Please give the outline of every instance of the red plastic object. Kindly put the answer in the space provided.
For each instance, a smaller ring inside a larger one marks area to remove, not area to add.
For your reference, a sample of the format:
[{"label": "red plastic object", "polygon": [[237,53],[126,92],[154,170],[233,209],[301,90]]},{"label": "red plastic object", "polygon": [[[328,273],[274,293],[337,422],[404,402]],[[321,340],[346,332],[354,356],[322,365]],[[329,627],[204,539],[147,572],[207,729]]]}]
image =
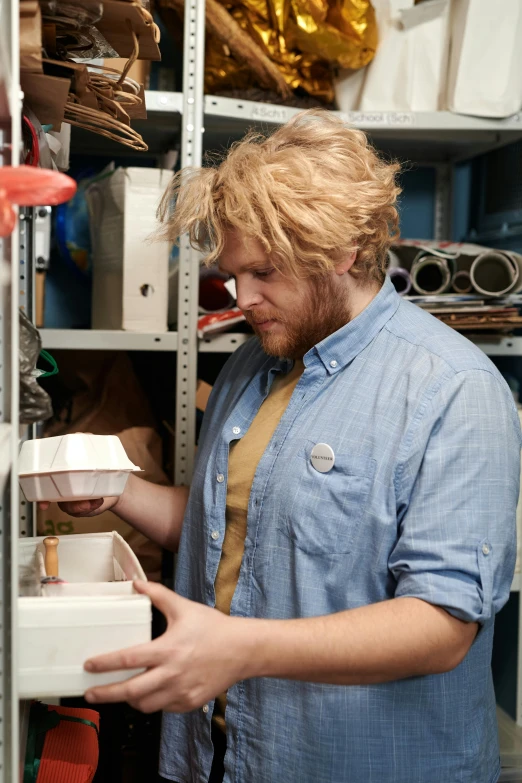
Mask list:
[{"label": "red plastic object", "polygon": [[0,190],[0,237],[6,237],[10,235],[15,227],[16,217],[14,210],[12,208],[11,203],[7,198],[5,190]]},{"label": "red plastic object", "polygon": [[[61,720],[57,727],[48,731],[46,735],[36,783],[92,783],[97,768],[99,755],[98,736],[95,729],[80,722],[72,722],[68,720]],[[54,710],[62,715],[78,720],[86,720],[93,724],[99,729],[99,714],[94,710],[48,706],[49,711]]]},{"label": "red plastic object", "polygon": [[76,193],[77,185],[73,179],[62,173],[52,170],[22,165],[18,167],[0,167],[0,190],[4,191],[8,201],[19,206],[55,206],[69,200]]},{"label": "red plastic object", "polygon": [[199,306],[208,311],[214,311],[223,310],[231,306],[233,301],[229,293],[225,287],[224,280],[219,277],[207,276],[200,279],[199,296]]}]

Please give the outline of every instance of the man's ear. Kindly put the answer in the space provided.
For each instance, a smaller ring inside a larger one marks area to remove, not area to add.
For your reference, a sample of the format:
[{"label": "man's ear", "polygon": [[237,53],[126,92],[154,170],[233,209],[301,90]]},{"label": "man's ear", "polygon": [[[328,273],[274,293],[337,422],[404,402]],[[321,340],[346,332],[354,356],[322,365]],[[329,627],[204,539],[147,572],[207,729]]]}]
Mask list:
[{"label": "man's ear", "polygon": [[341,276],[350,271],[354,264],[357,256],[357,252],[355,250],[345,256],[335,267],[335,271],[337,275]]}]

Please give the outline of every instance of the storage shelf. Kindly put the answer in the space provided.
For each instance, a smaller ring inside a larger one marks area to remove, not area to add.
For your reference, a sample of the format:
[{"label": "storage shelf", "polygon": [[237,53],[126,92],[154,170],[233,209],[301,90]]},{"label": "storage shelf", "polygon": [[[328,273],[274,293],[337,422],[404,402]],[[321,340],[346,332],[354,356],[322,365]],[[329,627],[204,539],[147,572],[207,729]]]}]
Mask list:
[{"label": "storage shelf", "polygon": [[[425,162],[435,162],[468,158],[493,148],[522,138],[522,112],[501,120],[460,115],[449,112],[411,112],[405,111],[335,113],[356,127],[367,132],[376,144],[397,155]],[[204,144],[206,148],[225,146],[234,140],[241,138],[249,127],[258,126],[275,127],[285,123],[302,110],[286,106],[208,95],[204,99],[205,129]],[[146,139],[152,150],[164,132],[178,130],[183,101],[181,93],[146,91],[146,102],[149,120],[142,125],[132,124],[146,134]],[[172,117],[171,123],[165,123],[165,115]]]},{"label": "storage shelf", "polygon": [[[455,114],[451,112],[410,112],[406,111],[356,112],[334,112],[356,127],[368,133],[376,145],[397,156],[427,163],[466,159],[507,143],[522,139],[522,112],[505,119],[489,119]],[[149,147],[149,153],[136,152],[117,143],[78,128],[73,128],[74,149],[84,154],[123,155],[155,155],[162,154],[179,146],[183,105],[183,93],[162,91],[145,91],[148,119],[132,121],[132,125],[143,136]],[[254,126],[272,128],[285,123],[302,110],[286,106],[207,95],[204,100],[204,148],[209,149],[224,147],[243,136],[247,129]]]},{"label": "storage shelf", "polygon": [[252,334],[234,333],[222,333],[201,341],[200,339],[198,348],[199,352],[208,353],[231,353],[237,349],[242,344],[252,337]]},{"label": "storage shelf", "polygon": [[489,356],[522,356],[522,337],[504,337],[500,338],[476,338],[472,341]]},{"label": "storage shelf", "polygon": [[[156,333],[141,333],[113,330],[40,329],[43,347],[48,350],[113,350],[136,351],[155,351],[172,352],[177,350],[178,332]],[[231,353],[253,335],[238,333],[224,333],[199,341],[199,351],[206,353]]]},{"label": "storage shelf", "polygon": [[108,330],[42,329],[40,333],[42,339],[43,347],[48,350],[113,350],[136,351],[177,351],[178,332],[155,333],[137,333],[125,331]]},{"label": "storage shelf", "polygon": [[[138,351],[177,351],[177,332],[157,333],[138,333],[123,331],[109,330],[42,329],[40,332],[44,348],[50,350],[115,350]],[[474,339],[475,344],[489,356],[522,356],[522,337],[487,338]],[[231,353],[253,335],[229,332],[220,334],[199,341],[199,351],[205,353]]]}]

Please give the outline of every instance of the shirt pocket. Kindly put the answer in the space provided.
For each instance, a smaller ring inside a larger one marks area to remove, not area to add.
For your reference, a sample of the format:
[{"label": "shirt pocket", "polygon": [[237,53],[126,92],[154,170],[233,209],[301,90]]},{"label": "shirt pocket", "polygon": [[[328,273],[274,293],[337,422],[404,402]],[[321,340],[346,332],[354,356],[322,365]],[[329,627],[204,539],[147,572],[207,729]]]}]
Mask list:
[{"label": "shirt pocket", "polygon": [[325,473],[318,472],[311,463],[311,452],[316,443],[312,441],[307,441],[296,456],[295,469],[290,471],[292,478],[285,490],[286,498],[284,502],[280,530],[293,541],[296,547],[310,554],[347,554],[353,550],[356,535],[363,517],[376,470],[376,461],[370,457],[335,452],[335,462],[333,468]]}]

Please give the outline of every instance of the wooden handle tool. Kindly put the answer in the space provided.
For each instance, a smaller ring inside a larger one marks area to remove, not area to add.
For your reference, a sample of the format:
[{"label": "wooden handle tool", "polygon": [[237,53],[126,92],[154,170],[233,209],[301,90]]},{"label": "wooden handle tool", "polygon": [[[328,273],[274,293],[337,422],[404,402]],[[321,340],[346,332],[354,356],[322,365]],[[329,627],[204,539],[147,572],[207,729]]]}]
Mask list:
[{"label": "wooden handle tool", "polygon": [[45,549],[45,565],[46,575],[49,577],[58,577],[59,575],[58,553],[57,548],[60,540],[56,537],[52,536],[44,538],[43,542]]}]

